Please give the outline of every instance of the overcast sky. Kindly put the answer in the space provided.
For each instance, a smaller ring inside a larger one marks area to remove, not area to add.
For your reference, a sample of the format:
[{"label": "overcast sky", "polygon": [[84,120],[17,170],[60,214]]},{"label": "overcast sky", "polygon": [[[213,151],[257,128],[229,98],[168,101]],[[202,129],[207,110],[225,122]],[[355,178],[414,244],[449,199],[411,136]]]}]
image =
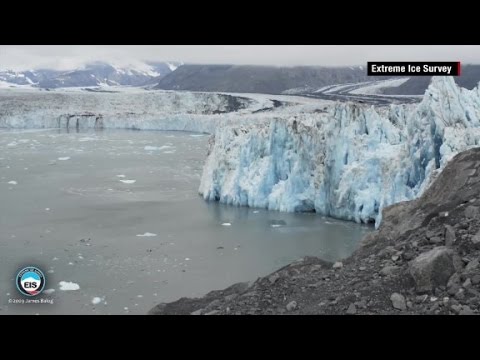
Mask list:
[{"label": "overcast sky", "polygon": [[374,46],[318,45],[314,46],[306,45],[153,45],[149,46],[143,45],[58,45],[54,46],[50,45],[0,45],[0,68],[5,69],[21,70],[39,68],[71,69],[79,67],[90,61],[105,61],[121,66],[150,60],[163,61],[179,61],[187,63],[282,65],[326,65],[330,66],[351,65],[363,65],[368,61],[460,61],[464,63],[480,63],[480,46],[476,45],[462,46],[440,46],[426,45],[404,46]]}]

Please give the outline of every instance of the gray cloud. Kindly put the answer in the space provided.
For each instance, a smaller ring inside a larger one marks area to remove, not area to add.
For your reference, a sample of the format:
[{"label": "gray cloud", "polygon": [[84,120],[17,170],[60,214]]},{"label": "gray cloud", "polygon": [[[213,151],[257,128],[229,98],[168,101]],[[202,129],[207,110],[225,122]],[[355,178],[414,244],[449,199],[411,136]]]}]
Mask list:
[{"label": "gray cloud", "polygon": [[296,65],[326,65],[330,66],[353,65],[361,65],[369,61],[460,61],[464,63],[480,63],[480,46],[476,45],[463,46],[458,45],[448,46],[425,45],[403,46],[392,45],[384,46],[374,46],[318,45],[314,46],[300,45],[154,45],[150,46],[140,45],[127,46],[123,45],[59,45],[55,46],[49,45],[0,45],[0,69],[7,69],[21,70],[39,68],[71,69],[79,67],[90,61],[105,61],[120,65],[134,64],[143,61],[180,61],[188,63],[281,65],[291,66]]}]

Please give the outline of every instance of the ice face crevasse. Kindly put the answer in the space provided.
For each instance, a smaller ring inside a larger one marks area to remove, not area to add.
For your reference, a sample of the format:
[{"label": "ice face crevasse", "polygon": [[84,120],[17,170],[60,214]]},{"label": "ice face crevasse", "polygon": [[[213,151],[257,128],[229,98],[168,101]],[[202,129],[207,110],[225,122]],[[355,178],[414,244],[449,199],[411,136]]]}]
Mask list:
[{"label": "ice face crevasse", "polygon": [[453,155],[480,143],[480,91],[478,87],[472,90],[460,89],[451,77],[434,77],[420,104],[416,105],[392,105],[388,108],[377,108],[360,104],[338,104],[327,114],[300,114],[286,118],[277,118],[263,124],[220,127],[212,138],[199,190],[205,199],[219,201],[227,204],[251,206],[283,211],[313,211],[325,215],[358,222],[375,222],[376,227],[380,225],[382,209],[389,205],[419,196]]}]

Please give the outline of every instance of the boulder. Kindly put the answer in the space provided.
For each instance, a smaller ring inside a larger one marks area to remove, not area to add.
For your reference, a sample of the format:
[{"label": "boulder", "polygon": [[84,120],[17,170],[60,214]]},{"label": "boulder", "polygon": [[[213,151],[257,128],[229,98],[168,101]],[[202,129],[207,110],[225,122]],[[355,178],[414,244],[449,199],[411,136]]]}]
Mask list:
[{"label": "boulder", "polygon": [[416,258],[410,262],[409,271],[414,280],[416,285],[416,289],[419,293],[432,291],[436,287],[441,286],[445,286],[451,276],[455,271],[453,260],[454,252],[446,247],[440,246],[421,254]]}]

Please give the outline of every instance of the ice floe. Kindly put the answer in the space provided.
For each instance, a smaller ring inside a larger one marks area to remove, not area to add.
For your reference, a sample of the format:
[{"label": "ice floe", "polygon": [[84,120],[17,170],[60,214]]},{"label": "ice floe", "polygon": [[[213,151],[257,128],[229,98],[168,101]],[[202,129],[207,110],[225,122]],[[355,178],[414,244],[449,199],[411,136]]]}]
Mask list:
[{"label": "ice floe", "polygon": [[95,305],[99,304],[100,303],[105,299],[103,298],[97,297],[93,297],[93,299],[91,301],[92,304]]},{"label": "ice floe", "polygon": [[157,236],[157,234],[148,232],[143,233],[145,234],[141,234],[135,235],[138,237],[152,237]]},{"label": "ice floe", "polygon": [[77,283],[71,282],[61,281],[60,283],[59,281],[60,290],[65,291],[75,291],[80,289],[80,287]]}]

